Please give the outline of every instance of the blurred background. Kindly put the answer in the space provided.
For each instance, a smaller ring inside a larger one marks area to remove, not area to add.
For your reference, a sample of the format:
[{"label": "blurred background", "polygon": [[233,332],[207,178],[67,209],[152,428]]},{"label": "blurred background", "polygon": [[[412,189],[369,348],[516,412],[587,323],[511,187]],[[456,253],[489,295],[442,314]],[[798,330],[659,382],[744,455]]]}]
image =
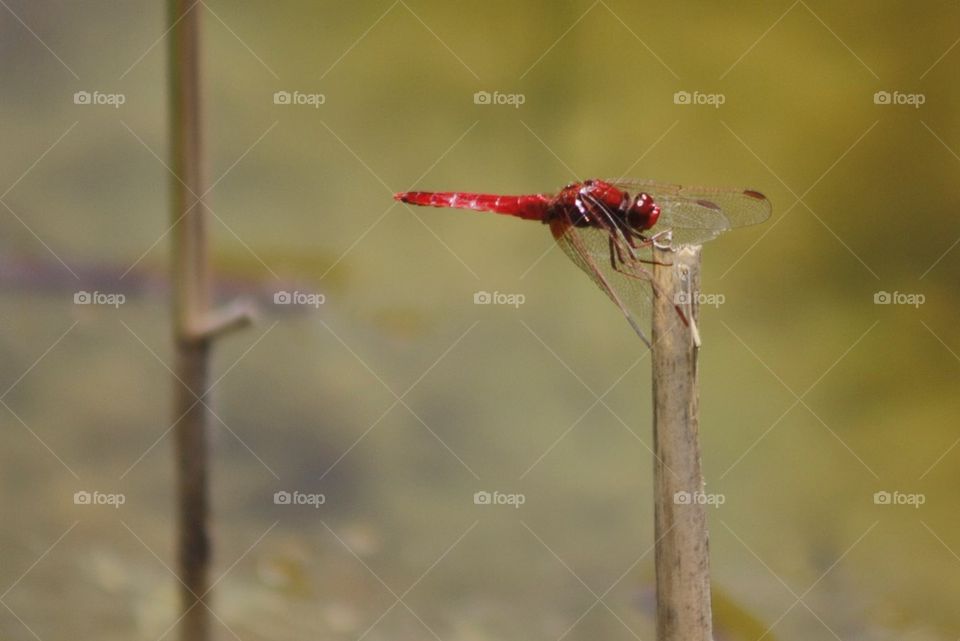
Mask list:
[{"label": "blurred background", "polygon": [[[717,639],[956,639],[960,634],[960,517],[958,513],[958,238],[960,8],[954,3],[798,2],[326,2],[236,3],[202,0],[208,164],[218,299],[256,298],[260,322],[218,343],[213,364],[216,639],[652,639],[653,529],[649,357],[618,311],[564,256],[543,226],[486,214],[406,208],[391,193],[412,188],[513,193],[552,191],[577,178],[620,176],[758,189],[774,202],[771,221],[725,235],[704,248],[703,289],[720,304],[702,308],[702,440],[707,491],[723,501],[709,510]],[[3,435],[0,459],[0,634],[4,639],[158,639],[175,637],[171,343],[168,270],[170,190],[164,2],[3,2],[0,11],[3,153],[0,157],[0,423]],[[477,491],[522,496],[523,505],[477,505]],[[522,305],[474,304],[477,292],[523,295]],[[275,492],[324,497],[321,505],[275,503]],[[112,498],[114,505],[74,502],[77,492]],[[275,305],[277,292],[316,296]]]}]

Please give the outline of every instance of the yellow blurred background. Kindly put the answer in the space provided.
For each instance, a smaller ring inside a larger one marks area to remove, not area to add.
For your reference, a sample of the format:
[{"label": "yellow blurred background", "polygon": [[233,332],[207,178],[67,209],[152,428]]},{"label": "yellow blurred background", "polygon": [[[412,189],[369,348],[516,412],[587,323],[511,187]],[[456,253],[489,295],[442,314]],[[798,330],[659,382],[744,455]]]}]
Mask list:
[{"label": "yellow blurred background", "polygon": [[[214,360],[213,420],[217,639],[652,639],[653,544],[649,358],[617,310],[557,249],[543,226],[481,213],[406,208],[390,195],[411,188],[515,193],[552,191],[577,178],[621,176],[758,189],[774,202],[771,221],[722,236],[704,249],[704,291],[724,300],[702,310],[702,439],[707,491],[725,497],[709,514],[718,639],[953,639],[960,638],[958,478],[958,224],[960,8],[951,3],[798,2],[323,2],[237,3],[203,0],[194,9],[203,12],[208,170],[219,300],[252,295],[261,308],[259,324],[220,343]],[[6,639],[159,639],[176,621],[172,517],[171,332],[167,285],[169,206],[165,16],[162,2],[6,2],[0,7],[4,140],[0,164],[0,391],[3,409],[0,635]],[[324,494],[323,506],[276,505],[277,491]],[[475,505],[474,492],[523,494],[522,506]],[[479,291],[524,295],[521,307],[473,304]],[[81,291],[125,294],[121,306],[74,304]],[[324,295],[320,306],[274,304],[280,290]],[[74,493],[122,494],[120,507],[74,504]],[[522,104],[476,104],[476,91],[522,96]],[[75,103],[75,93],[124,96],[122,105]],[[322,97],[322,104],[285,104],[275,93]]]}]

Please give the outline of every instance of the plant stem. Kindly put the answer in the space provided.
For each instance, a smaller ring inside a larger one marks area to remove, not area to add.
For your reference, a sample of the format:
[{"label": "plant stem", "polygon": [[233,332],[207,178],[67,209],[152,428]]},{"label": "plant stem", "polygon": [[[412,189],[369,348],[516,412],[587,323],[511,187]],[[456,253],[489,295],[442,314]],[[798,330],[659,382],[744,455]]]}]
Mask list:
[{"label": "plant stem", "polygon": [[174,338],[176,356],[173,407],[175,420],[175,449],[177,480],[178,571],[181,582],[180,598],[182,614],[180,636],[183,641],[206,641],[210,638],[208,602],[210,585],[211,538],[209,534],[209,490],[208,411],[203,398],[207,390],[210,351],[214,338],[250,322],[252,315],[250,308],[235,304],[220,311],[211,312],[210,301],[212,274],[209,258],[206,212],[200,198],[205,192],[201,88],[199,58],[201,6],[187,0],[168,0],[170,66],[169,70],[171,162],[175,177],[172,183],[172,230],[171,234]]},{"label": "plant stem", "polygon": [[[657,614],[657,641],[712,641],[708,534],[703,493],[699,438],[698,359],[699,347],[697,298],[700,280],[700,246],[671,249],[655,248],[654,260],[663,264],[653,266],[653,278],[656,283],[653,311],[652,337],[655,464],[654,468]],[[676,310],[678,301],[689,323],[682,322]]]},{"label": "plant stem", "polygon": [[172,167],[176,177],[173,182],[172,278],[173,284],[174,337],[176,346],[174,415],[180,419],[176,425],[178,565],[181,582],[181,623],[180,636],[183,641],[206,641],[209,637],[209,614],[204,600],[209,589],[210,540],[208,531],[209,499],[207,422],[206,406],[196,400],[205,394],[208,376],[209,340],[193,331],[198,319],[206,312],[211,277],[207,253],[206,224],[202,203],[196,203],[198,195],[204,193],[199,66],[199,10],[191,10],[187,0],[169,0],[171,31],[169,37],[171,62],[170,71]]}]

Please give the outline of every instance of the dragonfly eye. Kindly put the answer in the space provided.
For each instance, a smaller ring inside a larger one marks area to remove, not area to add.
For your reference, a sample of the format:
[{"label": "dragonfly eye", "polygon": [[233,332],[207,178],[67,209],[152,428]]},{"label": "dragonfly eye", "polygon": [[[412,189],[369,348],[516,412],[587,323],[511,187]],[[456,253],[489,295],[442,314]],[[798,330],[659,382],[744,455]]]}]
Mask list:
[{"label": "dragonfly eye", "polygon": [[627,222],[633,228],[639,230],[644,230],[649,229],[655,225],[660,214],[660,208],[647,193],[640,193],[634,200],[627,212]]}]

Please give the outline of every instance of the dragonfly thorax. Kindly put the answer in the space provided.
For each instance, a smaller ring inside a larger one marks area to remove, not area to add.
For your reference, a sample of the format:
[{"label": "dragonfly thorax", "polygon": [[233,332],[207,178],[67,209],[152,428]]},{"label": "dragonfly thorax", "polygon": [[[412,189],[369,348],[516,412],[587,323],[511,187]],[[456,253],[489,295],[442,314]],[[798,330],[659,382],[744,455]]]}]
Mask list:
[{"label": "dragonfly thorax", "polygon": [[650,229],[657,223],[661,210],[650,194],[641,191],[632,199],[628,192],[602,180],[589,180],[582,183],[573,183],[565,187],[553,203],[553,211],[545,218],[544,222],[561,213],[576,227],[609,227],[610,223],[640,232]]}]

